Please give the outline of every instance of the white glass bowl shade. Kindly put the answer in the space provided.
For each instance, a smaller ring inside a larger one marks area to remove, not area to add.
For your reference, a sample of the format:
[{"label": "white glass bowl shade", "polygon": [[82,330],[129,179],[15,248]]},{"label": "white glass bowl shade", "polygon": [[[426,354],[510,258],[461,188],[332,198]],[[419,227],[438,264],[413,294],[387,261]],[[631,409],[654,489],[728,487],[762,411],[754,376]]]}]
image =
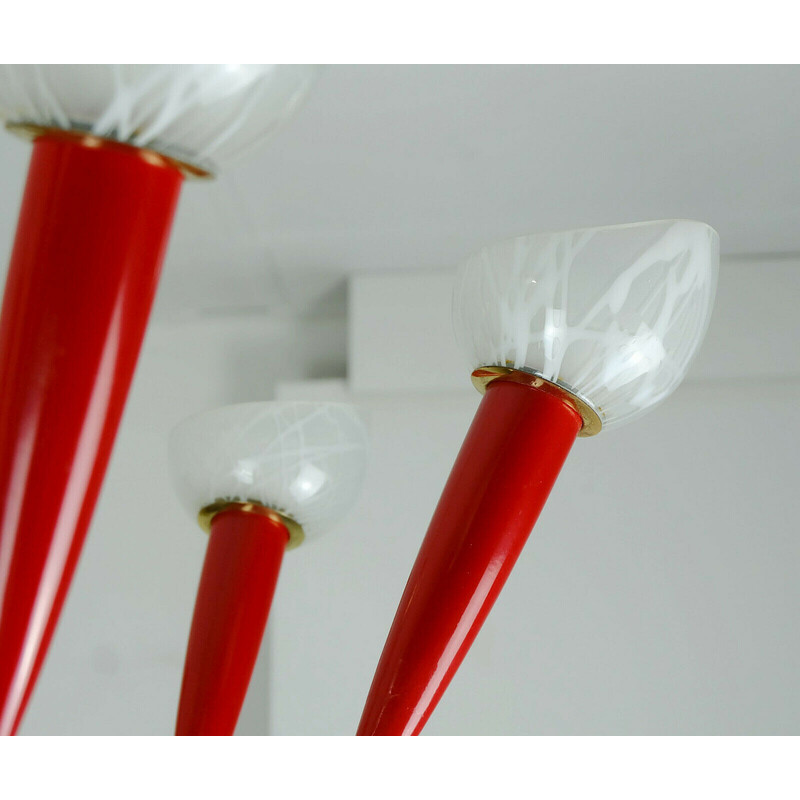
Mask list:
[{"label": "white glass bowl shade", "polygon": [[357,412],[348,404],[307,402],[257,402],[222,407],[195,415],[185,420],[174,429],[169,439],[169,462],[174,485],[182,502],[195,520],[200,510],[219,500],[253,501],[289,516],[301,525],[307,537],[327,530],[347,513],[359,494],[365,471],[367,448],[367,431]]},{"label": "white glass bowl shade", "polygon": [[306,65],[114,65],[0,65],[0,116],[8,122],[33,124],[42,127],[77,130],[156,151],[214,173],[226,161],[273,132],[301,102],[313,80],[315,67]]},{"label": "white glass bowl shade", "polygon": [[705,334],[714,300],[719,260],[719,235],[705,223],[688,220],[664,220],[521,236],[484,248],[460,266],[454,291],[453,314],[456,337],[472,366],[504,366],[532,371],[579,394],[597,410],[604,428],[634,419],[667,397],[680,384]]}]

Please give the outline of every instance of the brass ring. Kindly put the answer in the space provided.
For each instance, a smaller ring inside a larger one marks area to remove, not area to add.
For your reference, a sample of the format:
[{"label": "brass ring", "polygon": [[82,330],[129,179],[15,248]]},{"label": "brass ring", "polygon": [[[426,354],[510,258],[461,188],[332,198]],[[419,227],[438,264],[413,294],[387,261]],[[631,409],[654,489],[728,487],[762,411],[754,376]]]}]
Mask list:
[{"label": "brass ring", "polygon": [[206,179],[214,178],[212,173],[200,167],[165,155],[154,150],[128,143],[102,137],[77,129],[63,129],[55,127],[47,127],[31,123],[17,122],[9,122],[5,124],[8,131],[28,141],[34,141],[45,136],[74,142],[88,147],[97,148],[103,147],[124,149],[129,151],[133,151],[147,162],[157,166],[170,167],[179,170],[185,178]]},{"label": "brass ring", "polygon": [[268,517],[274,521],[279,522],[286,527],[289,537],[286,547],[287,550],[294,549],[304,541],[305,536],[302,526],[290,517],[265,506],[255,500],[241,501],[220,499],[202,508],[198,514],[198,522],[200,526],[206,533],[210,533],[212,520],[218,514],[229,509],[237,509],[247,513],[253,513]]},{"label": "brass ring", "polygon": [[473,384],[480,393],[484,394],[489,384],[496,380],[501,380],[529,386],[546,392],[559,398],[570,406],[581,416],[583,424],[577,436],[584,437],[596,435],[602,429],[602,419],[597,410],[584,398],[571,389],[547,379],[536,371],[497,366],[483,366],[474,370],[471,377]]}]

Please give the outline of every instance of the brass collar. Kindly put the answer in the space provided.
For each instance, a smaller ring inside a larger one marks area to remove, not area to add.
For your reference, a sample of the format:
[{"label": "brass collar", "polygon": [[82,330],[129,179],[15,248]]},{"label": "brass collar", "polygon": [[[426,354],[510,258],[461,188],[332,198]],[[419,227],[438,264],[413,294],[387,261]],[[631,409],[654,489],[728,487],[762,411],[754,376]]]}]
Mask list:
[{"label": "brass collar", "polygon": [[489,384],[496,380],[507,381],[529,386],[546,392],[559,398],[573,408],[581,417],[583,425],[577,436],[584,437],[596,435],[602,429],[602,419],[597,410],[585,399],[572,389],[549,380],[534,371],[497,366],[483,366],[475,370],[472,374],[472,383],[482,395]]},{"label": "brass collar", "polygon": [[52,138],[70,141],[92,148],[108,147],[134,151],[147,162],[159,166],[169,167],[179,170],[185,178],[207,179],[213,177],[212,173],[200,167],[165,155],[154,150],[115,140],[97,136],[88,132],[77,129],[63,129],[55,127],[48,127],[30,123],[8,122],[5,127],[12,133],[31,142],[46,136]]},{"label": "brass collar", "polygon": [[237,501],[218,499],[216,501],[202,508],[198,514],[198,523],[203,530],[210,534],[211,522],[215,516],[225,510],[237,509],[247,513],[260,514],[284,525],[288,531],[289,537],[286,548],[288,550],[293,549],[298,546],[304,541],[305,535],[302,527],[294,519],[254,501]]}]

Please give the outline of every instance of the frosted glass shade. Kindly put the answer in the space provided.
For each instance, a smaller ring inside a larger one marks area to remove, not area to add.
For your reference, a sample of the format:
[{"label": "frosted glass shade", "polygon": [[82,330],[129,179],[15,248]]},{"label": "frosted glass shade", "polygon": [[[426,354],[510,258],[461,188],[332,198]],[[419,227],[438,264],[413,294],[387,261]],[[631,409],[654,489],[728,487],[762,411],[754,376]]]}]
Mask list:
[{"label": "frosted glass shade", "polygon": [[83,130],[102,137],[150,149],[213,172],[232,157],[270,134],[287,118],[305,96],[315,71],[310,65],[4,65],[0,67],[0,115],[5,121],[71,130]]},{"label": "frosted glass shade", "polygon": [[234,501],[253,501],[288,515],[301,525],[307,537],[326,530],[343,517],[354,503],[361,488],[366,464],[367,438],[365,427],[355,410],[346,404],[303,402],[261,402],[228,406],[195,415],[182,422],[172,432],[169,443],[169,458],[173,482],[181,500],[195,520],[201,509],[220,499]]},{"label": "frosted glass shade", "polygon": [[455,334],[473,369],[482,366],[506,366],[535,372],[576,392],[596,409],[605,428],[634,419],[667,397],[680,384],[705,334],[714,300],[719,259],[718,234],[706,224],[688,220],[666,220],[523,236],[483,248],[460,267],[454,292],[453,307]]}]

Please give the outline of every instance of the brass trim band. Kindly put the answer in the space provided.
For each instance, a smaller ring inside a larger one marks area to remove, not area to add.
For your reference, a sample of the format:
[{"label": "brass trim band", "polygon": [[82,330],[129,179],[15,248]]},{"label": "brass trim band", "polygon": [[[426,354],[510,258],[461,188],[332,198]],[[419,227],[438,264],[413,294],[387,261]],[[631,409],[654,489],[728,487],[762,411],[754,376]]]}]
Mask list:
[{"label": "brass trim band", "polygon": [[157,166],[170,167],[179,170],[185,178],[204,179],[214,178],[212,173],[200,167],[167,156],[154,150],[115,140],[97,136],[88,132],[75,129],[64,129],[53,127],[48,127],[30,123],[8,122],[5,127],[10,132],[30,142],[45,136],[72,141],[92,148],[108,147],[121,148],[126,150],[133,151],[146,161]]},{"label": "brass trim band", "polygon": [[210,533],[212,520],[218,514],[229,509],[237,509],[243,512],[265,516],[285,526],[289,534],[286,549],[290,550],[296,548],[304,541],[305,535],[302,527],[293,519],[261,504],[256,501],[235,501],[219,499],[200,510],[198,514],[198,522],[200,526],[206,533]]},{"label": "brass trim band", "polygon": [[596,435],[602,429],[602,419],[594,407],[576,393],[559,384],[553,382],[532,371],[496,366],[483,366],[474,370],[471,377],[473,384],[480,393],[484,394],[489,384],[496,380],[502,380],[529,386],[546,392],[557,397],[574,409],[581,417],[583,424],[577,436],[584,437]]}]

